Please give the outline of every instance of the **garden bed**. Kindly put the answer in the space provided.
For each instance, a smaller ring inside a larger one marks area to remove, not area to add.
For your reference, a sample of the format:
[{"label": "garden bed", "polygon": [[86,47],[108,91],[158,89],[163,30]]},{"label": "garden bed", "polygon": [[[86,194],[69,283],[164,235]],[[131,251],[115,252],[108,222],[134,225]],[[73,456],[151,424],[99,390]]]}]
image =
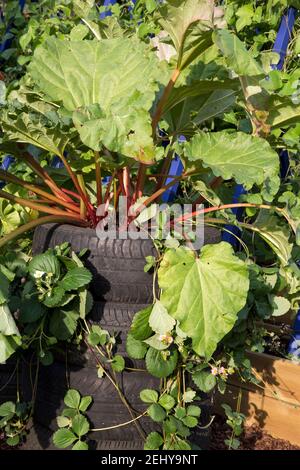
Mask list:
[{"label": "garden bed", "polygon": [[300,445],[300,429],[298,425],[300,418],[300,365],[289,360],[276,357],[272,355],[248,352],[248,356],[251,362],[255,376],[261,381],[259,386],[249,383],[241,382],[237,376],[230,378],[225,396],[217,396],[216,401],[216,406],[218,410],[221,403],[229,403],[235,410],[239,394],[241,393],[241,403],[240,410],[246,417],[246,424],[251,425],[256,425],[265,432],[269,432],[272,435],[278,438],[287,440],[296,445]]},{"label": "garden bed", "polygon": [[[257,425],[253,424],[252,426],[248,426],[240,437],[240,445],[239,450],[300,450],[300,447],[292,444],[288,441],[281,439],[275,438]],[[230,427],[226,424],[225,420],[221,415],[217,415],[212,425],[212,436],[210,450],[226,450],[227,446],[224,443],[224,439],[229,439],[232,431]]]}]

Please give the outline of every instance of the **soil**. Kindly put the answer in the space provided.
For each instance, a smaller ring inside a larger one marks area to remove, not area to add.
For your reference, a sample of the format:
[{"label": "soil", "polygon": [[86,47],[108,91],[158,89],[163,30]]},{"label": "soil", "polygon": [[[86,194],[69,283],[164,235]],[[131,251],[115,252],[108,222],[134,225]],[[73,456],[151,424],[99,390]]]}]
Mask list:
[{"label": "soil", "polygon": [[[252,425],[251,427],[247,427],[244,432],[239,438],[241,443],[239,449],[240,450],[300,450],[300,447],[296,446],[285,440],[275,438],[265,432],[257,425]],[[224,418],[217,415],[212,424],[212,433],[210,450],[227,450],[227,446],[224,444],[224,440],[230,438],[231,434],[231,428],[226,423]]]}]

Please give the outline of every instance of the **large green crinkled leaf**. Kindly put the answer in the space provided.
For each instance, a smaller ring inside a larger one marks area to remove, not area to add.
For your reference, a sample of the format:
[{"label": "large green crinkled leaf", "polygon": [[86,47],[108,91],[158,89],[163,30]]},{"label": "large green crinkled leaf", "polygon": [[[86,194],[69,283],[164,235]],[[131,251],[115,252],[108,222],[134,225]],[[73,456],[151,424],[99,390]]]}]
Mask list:
[{"label": "large green crinkled leaf", "polygon": [[193,122],[195,125],[199,125],[205,121],[217,116],[232,108],[235,103],[236,97],[236,91],[228,89],[230,90],[217,90],[211,93],[203,104],[201,108],[198,112],[193,118]]},{"label": "large green crinkled leaf", "polygon": [[290,99],[286,98],[280,98],[276,96],[269,105],[268,111],[269,113],[268,117],[267,122],[273,129],[294,124],[295,123],[299,123],[300,117],[300,110],[299,99],[293,103]]},{"label": "large green crinkled leaf", "polygon": [[193,348],[200,356],[211,357],[219,342],[232,328],[237,318],[238,312],[245,306],[249,287],[248,270],[246,264],[234,255],[232,248],[228,243],[222,242],[215,245],[207,245],[203,247],[198,258],[195,253],[182,247],[175,250],[168,250],[165,254],[158,272],[159,285],[162,290],[161,301],[171,315],[180,322],[180,328],[192,338]]},{"label": "large green crinkled leaf", "polygon": [[188,98],[184,101],[180,102],[164,115],[164,119],[168,122],[170,133],[183,134],[187,137],[194,135],[197,130],[197,126],[203,122],[230,110],[235,103],[236,97],[235,91],[231,90],[217,90],[201,95]]},{"label": "large green crinkled leaf", "polygon": [[73,118],[74,124],[78,131],[81,139],[83,143],[94,150],[100,150],[103,145],[111,151],[118,152],[132,157],[140,161],[152,161],[155,157],[155,149],[151,135],[151,121],[149,112],[142,109],[138,109],[126,104],[126,106],[114,105],[106,112],[101,109],[99,105],[95,104],[86,108],[73,112]]},{"label": "large green crinkled leaf", "polygon": [[108,110],[113,103],[117,103],[126,99],[134,93],[139,92],[139,98],[135,102],[145,109],[150,109],[154,99],[154,95],[158,88],[156,83],[162,77],[162,70],[154,51],[151,51],[150,47],[140,41],[127,38],[108,39],[99,41],[84,40],[80,41],[65,41],[51,38],[36,50],[29,70],[33,79],[42,91],[54,102],[62,102],[67,111],[73,111],[79,108],[97,104],[104,110]]},{"label": "large green crinkled leaf", "polygon": [[251,53],[246,48],[243,42],[236,36],[228,30],[222,29],[223,30],[218,30],[213,33],[214,42],[220,50],[224,56],[227,63],[228,67],[232,68],[238,75],[243,76],[255,76],[264,74],[264,70],[260,65],[254,58]]},{"label": "large green crinkled leaf", "polygon": [[255,184],[262,184],[267,177],[271,178],[279,175],[279,159],[277,154],[271,147],[267,141],[261,138],[252,136],[241,132],[236,132],[231,134],[225,131],[209,133],[202,132],[194,136],[190,142],[185,143],[184,148],[184,152],[187,166],[194,165],[198,162],[205,167],[210,167],[216,176],[221,176],[224,180],[234,178],[238,184],[244,184],[246,188],[250,188]]},{"label": "large green crinkled leaf", "polygon": [[164,4],[161,10],[162,17],[159,21],[164,31],[168,33],[172,41],[177,53],[177,68],[181,71],[203,52],[212,44],[212,33],[213,27],[219,23],[223,15],[223,9],[214,7],[214,0],[167,0]]},{"label": "large green crinkled leaf", "polygon": [[289,242],[290,235],[291,235],[288,224],[282,224],[278,216],[275,215],[266,210],[261,210],[254,224],[253,225],[253,229],[259,232],[260,235],[276,254],[280,260],[283,266],[288,265],[292,254],[293,244]]},{"label": "large green crinkled leaf", "polygon": [[44,123],[36,121],[33,122],[29,114],[24,113],[18,114],[6,112],[1,115],[1,125],[7,140],[31,144],[59,156],[63,155],[66,146],[70,139],[70,135],[63,134],[57,127],[53,128],[49,128],[45,127]]},{"label": "large green crinkled leaf", "polygon": [[95,41],[86,40],[80,41],[63,41],[52,38],[36,50],[33,60],[29,68],[32,77],[40,89],[54,102],[62,103],[67,110],[72,112],[77,111],[73,119],[84,143],[94,149],[99,149],[102,140],[107,148],[141,160],[152,160],[154,155],[149,111],[154,101],[159,82],[166,83],[166,76],[164,66],[160,64],[154,50],[148,45],[136,39],[130,38],[120,38]]},{"label": "large green crinkled leaf", "polygon": [[164,108],[164,112],[168,111],[178,104],[190,98],[196,99],[196,97],[204,95],[211,96],[211,93],[216,91],[237,90],[239,87],[239,82],[236,78],[232,80],[198,80],[197,82],[190,85],[186,85],[173,88],[169,97],[166,105]]}]

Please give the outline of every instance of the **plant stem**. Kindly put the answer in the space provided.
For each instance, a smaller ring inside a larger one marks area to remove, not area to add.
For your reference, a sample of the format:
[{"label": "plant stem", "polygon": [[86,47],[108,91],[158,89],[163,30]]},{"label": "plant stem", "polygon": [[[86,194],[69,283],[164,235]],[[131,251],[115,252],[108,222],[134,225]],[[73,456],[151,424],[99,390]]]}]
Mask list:
[{"label": "plant stem", "polygon": [[50,176],[45,169],[41,167],[41,165],[37,162],[35,160],[30,154],[24,152],[23,157],[25,161],[45,183],[51,190],[56,196],[59,196],[64,200],[68,202],[72,202],[72,200],[66,195],[63,192],[56,184],[55,182]]},{"label": "plant stem", "polygon": [[123,168],[123,184],[126,197],[130,198],[130,176],[129,167],[127,166]]},{"label": "plant stem", "polygon": [[171,187],[178,181],[192,175],[196,172],[192,171],[191,172],[183,173],[182,175],[174,177],[172,181],[166,185],[163,186],[144,201],[142,205],[136,209],[135,213],[131,220],[132,220],[137,217],[144,208],[146,205],[146,207],[150,204],[156,199],[160,197],[165,191]]},{"label": "plant stem", "polygon": [[125,426],[134,422],[140,419],[147,414],[147,411],[145,411],[145,412],[141,414],[135,418],[123,423],[116,425],[108,427],[95,429],[91,429],[89,430],[93,432],[104,431],[119,428]]},{"label": "plant stem", "polygon": [[76,175],[71,168],[66,159],[62,154],[60,157],[63,162],[68,173],[76,189],[81,197],[89,215],[92,220],[93,220],[93,213],[90,208],[89,203],[90,202],[87,195],[83,190],[80,185],[78,179]]},{"label": "plant stem", "polygon": [[109,182],[107,185],[106,191],[105,193],[104,202],[106,202],[110,195],[110,189],[116,174],[116,169],[113,173]]},{"label": "plant stem", "polygon": [[168,155],[165,159],[162,166],[161,173],[159,176],[155,190],[159,190],[165,182],[165,180],[168,175],[169,168],[172,160],[172,155]]},{"label": "plant stem", "polygon": [[97,206],[100,206],[102,203],[102,185],[101,172],[101,168],[100,159],[99,161],[100,156],[98,151],[95,151],[94,155],[95,157],[95,168],[96,184],[97,202]]},{"label": "plant stem", "polygon": [[224,205],[201,209],[184,215],[177,218],[172,221],[171,222],[172,225],[177,222],[180,222],[188,219],[195,216],[208,213],[226,209],[242,207],[251,207],[261,209],[274,210],[283,214],[284,214],[284,210],[275,206],[274,206],[263,204],[241,203],[236,203],[232,204],[226,204]]},{"label": "plant stem", "polygon": [[73,204],[67,202],[45,191],[37,185],[32,184],[22,180],[21,179],[2,170],[0,170],[0,178],[4,180],[21,186],[28,190],[44,197],[45,199],[64,206],[69,209],[73,212],[80,212],[77,206]]},{"label": "plant stem", "polygon": [[[84,179],[82,173],[81,173],[77,175],[79,185],[82,191],[85,196],[87,195],[86,190]],[[82,218],[86,218],[87,211],[87,207],[83,199],[81,199],[80,202],[80,215]]]},{"label": "plant stem", "polygon": [[[57,208],[53,208],[42,204],[34,203],[33,201],[16,196],[2,190],[0,190],[0,197],[29,208],[42,212],[54,215],[61,216],[67,215],[67,212],[64,211]],[[74,219],[76,217],[75,213],[74,215]]]},{"label": "plant stem", "polygon": [[137,176],[137,180],[135,192],[133,202],[136,202],[143,194],[143,190],[145,181],[146,171],[146,165],[140,162]]},{"label": "plant stem", "polygon": [[[98,358],[93,349],[86,340],[84,340],[88,348],[94,353],[96,361],[102,368],[104,373],[116,390],[121,400],[127,409],[138,431],[143,439],[144,439],[143,431],[142,430],[139,425],[140,424],[135,421],[134,422],[134,417],[131,409],[117,382],[110,375],[105,369],[102,365],[100,360]],[[96,345],[96,350],[97,348],[98,352],[102,354],[102,352]],[[91,331],[90,330],[88,326],[86,322],[85,323],[88,328],[89,333]]]},{"label": "plant stem", "polygon": [[157,125],[162,115],[164,107],[174,86],[175,83],[179,76],[180,72],[180,70],[176,68],[173,72],[172,76],[164,90],[164,91],[159,101],[155,112],[153,116],[152,123],[152,127],[153,137],[155,137]]}]

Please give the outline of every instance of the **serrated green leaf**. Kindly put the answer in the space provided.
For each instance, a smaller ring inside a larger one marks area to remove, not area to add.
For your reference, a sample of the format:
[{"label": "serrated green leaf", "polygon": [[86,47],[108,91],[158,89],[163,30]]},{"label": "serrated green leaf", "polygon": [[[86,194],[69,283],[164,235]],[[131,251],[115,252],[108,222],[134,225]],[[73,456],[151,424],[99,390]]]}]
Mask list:
[{"label": "serrated green leaf", "polygon": [[121,372],[124,370],[125,366],[125,361],[123,357],[119,355],[115,355],[111,364],[112,369],[116,372]]},{"label": "serrated green leaf", "polygon": [[143,359],[145,355],[147,350],[147,346],[141,341],[137,340],[129,333],[127,336],[126,343],[126,350],[129,356],[134,359]]},{"label": "serrated green leaf", "polygon": [[88,421],[86,417],[81,414],[77,414],[72,420],[72,430],[76,435],[80,437],[88,433],[90,426]]},{"label": "serrated green leaf", "polygon": [[145,403],[156,403],[158,400],[158,393],[156,390],[150,389],[145,389],[140,392],[140,396],[141,400]]},{"label": "serrated green leaf", "polygon": [[56,256],[50,253],[43,253],[45,254],[40,254],[33,257],[28,266],[29,271],[31,275],[35,278],[37,278],[44,274],[52,274],[55,279],[58,279],[60,274],[60,265],[59,261]]},{"label": "serrated green leaf", "polygon": [[46,307],[52,308],[60,306],[62,300],[65,294],[65,291],[63,287],[59,285],[60,286],[55,286],[44,298],[42,302]]},{"label": "serrated green leaf", "polygon": [[59,429],[54,433],[53,438],[53,442],[56,447],[64,449],[71,445],[77,438],[71,430],[67,429]]},{"label": "serrated green leaf", "polygon": [[288,299],[285,298],[285,297],[273,295],[269,295],[269,300],[273,308],[272,316],[277,317],[286,314],[291,308],[291,304]]},{"label": "serrated green leaf", "polygon": [[223,29],[221,30],[216,30],[213,34],[214,42],[220,50],[226,61],[229,68],[233,69],[239,76],[254,76],[263,75],[264,71],[260,64],[255,60],[251,52],[247,50],[245,45],[238,37],[228,30]]},{"label": "serrated green leaf", "polygon": [[78,440],[74,445],[72,448],[72,450],[77,451],[75,450],[85,451],[89,450],[88,444],[85,442]]},{"label": "serrated green leaf", "polygon": [[15,436],[7,438],[6,441],[6,443],[10,446],[14,446],[18,445],[20,441],[20,437],[19,435],[15,435]]},{"label": "serrated green leaf", "polygon": [[67,291],[74,290],[76,290],[82,287],[87,285],[92,280],[92,276],[89,270],[81,267],[77,267],[73,269],[67,272],[67,273],[62,280],[60,284],[61,288],[62,288]]},{"label": "serrated green leaf", "polygon": [[67,406],[71,408],[78,409],[80,404],[81,397],[79,392],[78,391],[74,389],[69,389],[64,398],[64,402]]},{"label": "serrated green leaf", "polygon": [[187,427],[192,428],[196,427],[198,423],[198,419],[195,417],[191,416],[187,416],[183,418],[182,421]]},{"label": "serrated green leaf", "polygon": [[199,371],[192,374],[192,379],[193,381],[201,391],[207,393],[212,390],[215,386],[217,382],[215,376],[211,374],[211,372],[203,370],[204,371]]},{"label": "serrated green leaf", "polygon": [[157,432],[151,432],[147,437],[147,438],[144,445],[144,450],[158,450],[161,446],[163,443],[163,439],[161,435]]},{"label": "serrated green leaf", "polygon": [[178,354],[176,349],[170,350],[170,355],[166,360],[163,355],[164,351],[155,350],[151,347],[147,350],[146,359],[146,366],[149,373],[156,377],[160,378],[169,376],[174,370],[177,364]]},{"label": "serrated green leaf", "polygon": [[266,140],[240,132],[231,133],[224,131],[210,133],[202,132],[194,136],[191,141],[184,144],[184,149],[187,166],[200,165],[211,168],[213,172],[216,176],[221,176],[224,180],[234,178],[237,183],[245,185],[249,189],[255,184],[262,185],[267,177],[271,178],[279,174],[279,161],[278,156]]},{"label": "serrated green leaf", "polygon": [[163,407],[156,403],[154,403],[149,407],[147,411],[148,415],[152,418],[153,421],[157,422],[161,422],[165,419],[166,415],[166,413]]},{"label": "serrated green leaf", "polygon": [[1,417],[5,417],[13,415],[15,412],[15,403],[11,401],[7,401],[9,402],[5,402],[0,405],[0,415]]},{"label": "serrated green leaf", "polygon": [[168,394],[165,394],[161,396],[158,403],[165,409],[168,411],[170,411],[175,405],[175,400],[172,396]]},{"label": "serrated green leaf", "polygon": [[92,397],[90,396],[86,396],[82,397],[80,402],[79,409],[80,411],[85,412],[88,408],[92,402]]},{"label": "serrated green leaf", "polygon": [[225,242],[213,245],[207,245],[202,248],[198,259],[193,251],[180,248],[173,250],[168,250],[165,254],[158,272],[159,284],[162,290],[161,300],[171,315],[180,322],[180,327],[193,341],[193,348],[200,356],[211,357],[219,342],[232,328],[237,318],[238,312],[242,309],[246,302],[249,287],[248,270],[245,263],[235,256],[230,245]]},{"label": "serrated green leaf", "polygon": [[152,330],[149,325],[149,318],[152,311],[152,304],[144,309],[136,313],[133,318],[132,324],[130,330],[130,334],[137,340],[144,340],[148,338],[153,333]]},{"label": "serrated green leaf", "polygon": [[184,402],[189,403],[193,401],[196,395],[196,392],[190,389],[189,389],[185,391],[182,397]]},{"label": "serrated green leaf", "polygon": [[65,309],[59,308],[61,309],[55,309],[50,318],[49,325],[49,330],[53,336],[60,340],[65,340],[71,337],[74,333],[76,329],[79,316],[77,312],[71,309],[63,308]]},{"label": "serrated green leaf", "polygon": [[200,417],[201,413],[201,408],[199,406],[193,405],[189,405],[187,408],[187,415],[189,416]]},{"label": "serrated green leaf", "polygon": [[57,416],[56,418],[57,424],[59,428],[63,428],[67,426],[71,423],[71,421],[68,417],[62,416]]}]

